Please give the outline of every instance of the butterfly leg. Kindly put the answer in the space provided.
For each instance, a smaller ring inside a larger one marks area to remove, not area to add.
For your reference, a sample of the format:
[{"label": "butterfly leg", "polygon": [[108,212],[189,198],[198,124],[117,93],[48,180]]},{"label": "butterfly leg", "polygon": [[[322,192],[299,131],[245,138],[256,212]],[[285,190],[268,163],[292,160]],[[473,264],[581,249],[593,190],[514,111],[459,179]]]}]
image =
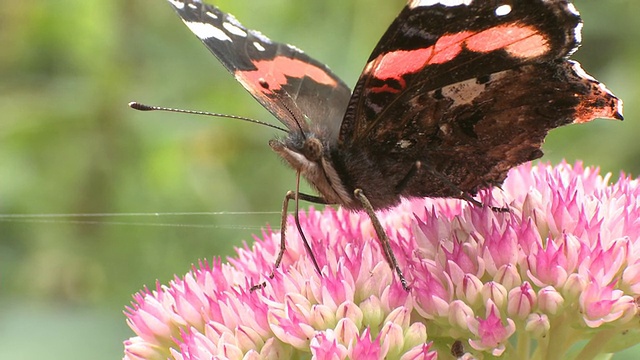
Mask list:
[{"label": "butterfly leg", "polygon": [[[290,200],[295,200],[296,208],[294,214],[294,220],[299,233],[303,241],[304,246],[312,261],[317,272],[321,275],[321,271],[319,266],[300,224],[299,217],[299,199],[318,204],[327,204],[326,200],[320,197],[292,191],[288,191],[283,202],[281,224],[281,237],[280,250],[274,266],[274,270],[278,268],[281,263],[284,254],[286,250],[286,238],[287,218],[288,204]],[[273,278],[273,271],[270,277]]]},{"label": "butterfly leg", "polygon": [[370,218],[381,246],[386,260],[392,269],[396,272],[403,287],[407,291],[411,290],[399,266],[396,258],[391,248],[389,240],[386,233],[377,217],[373,208],[370,202],[361,189],[355,189],[354,194],[355,198],[359,201]]},{"label": "butterfly leg", "polygon": [[[329,203],[323,198],[298,192],[299,186],[299,176],[298,179],[298,185],[295,192],[293,191],[288,191],[283,202],[281,216],[281,234],[280,249],[274,265],[274,267],[269,276],[269,279],[273,279],[275,271],[281,264],[286,248],[286,234],[288,214],[288,205],[291,200],[295,200],[295,205],[294,220],[299,233],[303,241],[305,248],[311,259],[315,269],[321,276],[321,271],[319,266],[307,239],[302,229],[299,218],[299,199],[313,203],[329,205]],[[254,291],[262,288],[266,286],[266,281],[260,284],[254,285],[250,288],[250,291]]]},{"label": "butterfly leg", "polygon": [[400,182],[396,185],[395,190],[397,194],[401,194],[402,192],[408,184],[410,180],[414,178],[414,177],[422,168],[422,162],[420,161],[416,161],[408,172]]},{"label": "butterfly leg", "polygon": [[511,210],[507,207],[502,207],[490,206],[483,203],[479,201],[474,198],[468,193],[461,190],[460,191],[460,198],[478,207],[488,207],[494,212],[503,213],[507,213]]}]

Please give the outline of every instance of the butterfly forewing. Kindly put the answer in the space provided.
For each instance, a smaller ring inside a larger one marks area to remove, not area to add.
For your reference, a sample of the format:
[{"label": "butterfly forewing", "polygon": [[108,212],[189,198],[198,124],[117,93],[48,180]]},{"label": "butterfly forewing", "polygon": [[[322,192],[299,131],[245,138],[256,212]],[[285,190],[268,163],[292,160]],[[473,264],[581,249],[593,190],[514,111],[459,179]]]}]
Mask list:
[{"label": "butterfly forewing", "polygon": [[[566,59],[579,44],[581,20],[574,7],[564,0],[476,1],[438,1],[410,1],[375,48],[357,84],[341,129],[338,153],[348,154],[341,165],[350,175],[346,181],[352,186],[362,188],[376,208],[392,205],[394,197],[435,196],[459,196],[461,192],[472,193],[481,188],[500,184],[511,167],[542,156],[541,145],[549,129],[574,122],[585,122],[597,117],[621,119],[620,101],[592,78],[582,72],[578,65]],[[418,162],[423,165],[422,170],[406,179]],[[376,172],[364,170],[376,164]],[[441,3],[457,3],[453,7]]]},{"label": "butterfly forewing", "polygon": [[231,15],[223,12],[216,7],[196,1],[168,0],[174,9],[189,28],[250,93],[266,108],[292,131],[322,131],[324,136],[335,139],[351,93],[350,89],[323,64],[311,58],[300,50],[290,45],[272,41],[257,31],[248,29],[241,24]]},{"label": "butterfly forewing", "polygon": [[522,0],[518,1],[476,1],[467,5],[449,6],[438,3],[427,6],[418,1],[410,2],[387,30],[372,53],[358,83],[347,118],[353,125],[345,123],[342,135],[344,141],[366,136],[371,128],[391,117],[395,103],[406,103],[407,98],[463,81],[518,67],[527,63],[550,61],[564,57],[575,49],[579,43],[578,37],[581,20],[574,8],[565,1]]}]

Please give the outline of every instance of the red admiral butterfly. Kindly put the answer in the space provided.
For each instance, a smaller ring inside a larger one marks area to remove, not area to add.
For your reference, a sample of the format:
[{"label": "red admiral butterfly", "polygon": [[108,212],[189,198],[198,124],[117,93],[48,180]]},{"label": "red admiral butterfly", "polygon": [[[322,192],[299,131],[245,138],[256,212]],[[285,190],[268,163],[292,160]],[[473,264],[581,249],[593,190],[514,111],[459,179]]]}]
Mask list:
[{"label": "red admiral butterfly", "polygon": [[[423,197],[458,197],[482,205],[471,197],[480,189],[501,185],[511,167],[542,157],[541,145],[549,130],[566,124],[587,122],[597,118],[622,119],[622,103],[599,82],[585,73],[576,61],[567,60],[580,44],[582,21],[575,7],[566,0],[411,0],[393,22],[373,51],[353,91],[325,66],[291,45],[274,42],[258,32],[243,27],[233,16],[195,0],[168,0],[187,26],[254,97],[287,127],[286,138],[270,140],[269,145],[300,175],[305,176],[321,197],[289,191],[284,202],[281,252],[274,266],[279,266],[285,247],[284,231],[287,201],[301,199],[323,204],[337,204],[350,210],[365,210],[372,219],[387,261],[396,270],[404,287],[408,287],[374,211],[395,206],[402,198]],[[296,211],[296,223],[316,268],[320,272],[299,224]]]}]

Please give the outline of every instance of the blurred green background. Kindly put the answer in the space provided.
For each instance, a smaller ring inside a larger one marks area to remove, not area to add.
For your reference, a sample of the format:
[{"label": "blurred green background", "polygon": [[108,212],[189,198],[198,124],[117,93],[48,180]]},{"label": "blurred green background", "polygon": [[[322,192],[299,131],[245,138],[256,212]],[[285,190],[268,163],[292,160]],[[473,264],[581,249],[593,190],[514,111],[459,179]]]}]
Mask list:
[{"label": "blurred green background", "polygon": [[[234,248],[268,223],[278,225],[282,196],[295,185],[293,172],[287,169],[266,145],[274,130],[237,121],[162,113],[139,113],[125,106],[130,100],[239,115],[277,122],[241,88],[180,21],[165,1],[126,1],[34,0],[5,2],[0,8],[0,261],[0,359],[74,358],[109,359],[122,357],[122,341],[131,336],[122,312],[134,293],[157,280],[164,284],[176,274],[184,274],[197,259],[231,255]],[[625,122],[601,121],[555,130],[545,144],[546,160],[579,159],[612,172],[640,173],[639,109],[640,55],[640,3],[636,0],[576,0],[585,20],[583,48],[573,57],[625,101]],[[218,0],[217,4],[238,17],[244,24],[278,40],[293,43],[327,64],[349,84],[354,84],[374,44],[404,4],[404,0],[280,0],[258,1]],[[135,216],[140,213],[222,212],[273,212],[268,214],[226,215]],[[20,217],[26,214],[85,214],[81,216]],[[632,350],[615,358],[635,358]],[[122,214],[118,216],[86,216],[95,213]]]}]

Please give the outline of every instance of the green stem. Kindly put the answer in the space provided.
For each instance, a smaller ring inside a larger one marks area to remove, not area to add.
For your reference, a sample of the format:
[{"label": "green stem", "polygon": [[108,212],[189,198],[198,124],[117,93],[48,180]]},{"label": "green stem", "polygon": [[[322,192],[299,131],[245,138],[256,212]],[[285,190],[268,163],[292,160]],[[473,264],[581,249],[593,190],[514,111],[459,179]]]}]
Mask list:
[{"label": "green stem", "polygon": [[610,329],[597,332],[587,343],[580,353],[576,357],[576,359],[584,360],[588,360],[595,359],[599,355],[603,354],[603,349],[615,335],[619,334],[619,329]]},{"label": "green stem", "polygon": [[570,338],[571,336],[571,330],[569,324],[571,321],[564,316],[561,316],[551,321],[550,331],[548,335],[548,345],[545,353],[541,351],[540,354],[545,356],[541,358],[546,360],[563,359],[567,350],[573,343]]},{"label": "green stem", "polygon": [[532,359],[545,359],[542,355],[549,346],[549,334],[547,334],[547,336],[537,340],[537,345],[534,349],[533,353],[531,354],[529,358]]},{"label": "green stem", "polygon": [[531,338],[528,334],[524,329],[524,324],[521,331],[518,331],[517,345],[516,349],[517,359],[525,360],[530,359],[531,353],[530,355],[531,347]]}]

